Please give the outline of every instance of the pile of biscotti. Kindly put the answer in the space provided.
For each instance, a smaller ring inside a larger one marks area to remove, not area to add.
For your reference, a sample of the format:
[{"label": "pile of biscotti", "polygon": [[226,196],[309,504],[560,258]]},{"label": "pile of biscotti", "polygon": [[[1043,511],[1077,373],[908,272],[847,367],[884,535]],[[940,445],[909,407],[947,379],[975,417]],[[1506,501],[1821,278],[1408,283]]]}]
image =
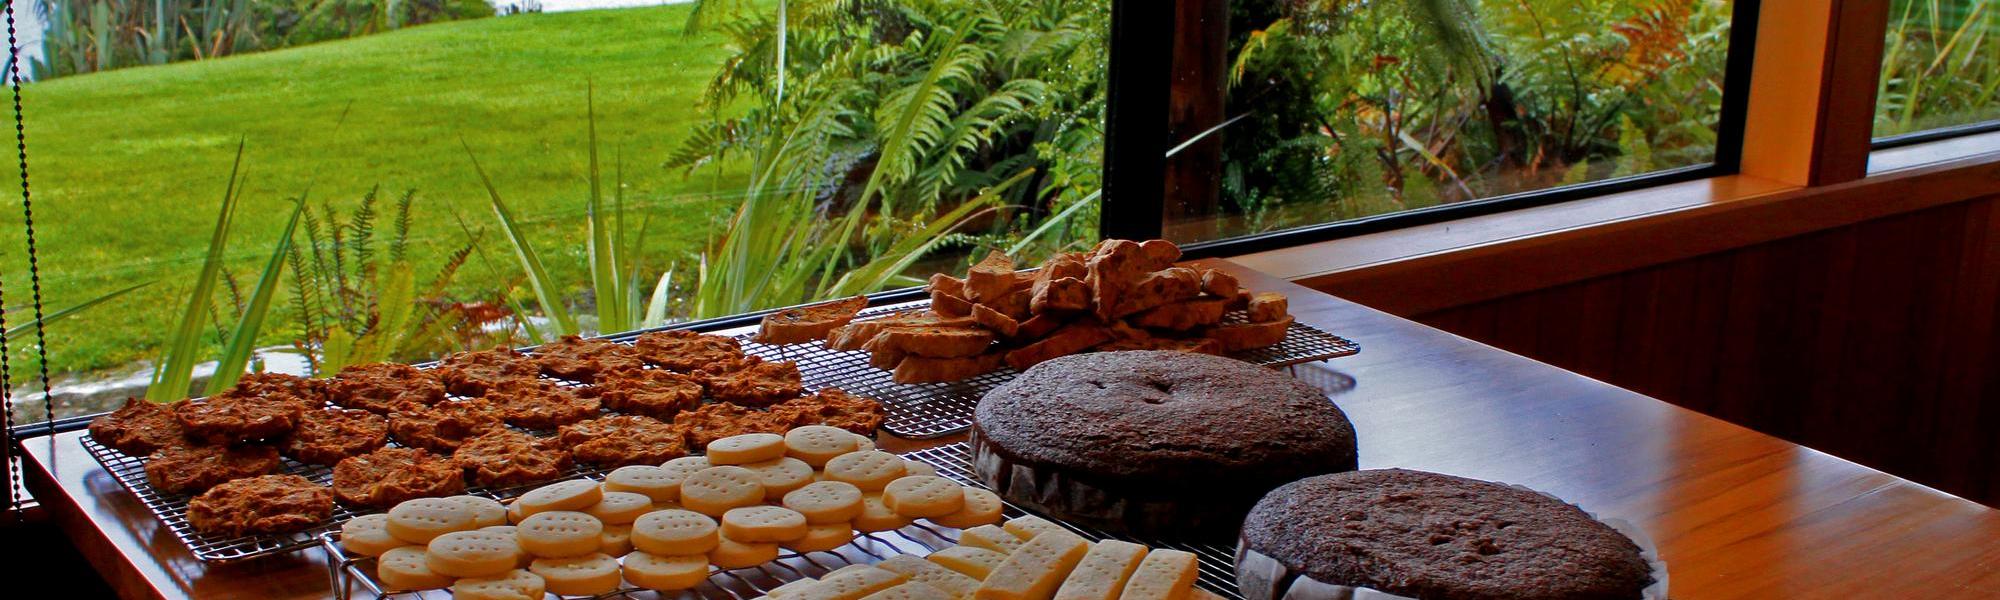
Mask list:
[{"label": "pile of biscotti", "polygon": [[[767,318],[764,339],[800,342],[823,337],[830,349],[869,351],[871,365],[893,372],[893,380],[902,384],[957,381],[993,371],[1004,365],[1020,370],[1053,358],[1086,351],[1131,350],[1171,350],[1217,354],[1271,346],[1282,341],[1292,321],[1285,296],[1273,292],[1251,293],[1242,289],[1235,277],[1218,270],[1174,266],[1181,249],[1167,241],[1105,240],[1090,251],[1058,254],[1031,271],[1017,271],[1012,259],[996,251],[971,268],[964,279],[939,273],[929,281],[930,307],[854,322],[855,299],[837,301]],[[1247,309],[1248,319],[1223,323],[1225,312]]]}]

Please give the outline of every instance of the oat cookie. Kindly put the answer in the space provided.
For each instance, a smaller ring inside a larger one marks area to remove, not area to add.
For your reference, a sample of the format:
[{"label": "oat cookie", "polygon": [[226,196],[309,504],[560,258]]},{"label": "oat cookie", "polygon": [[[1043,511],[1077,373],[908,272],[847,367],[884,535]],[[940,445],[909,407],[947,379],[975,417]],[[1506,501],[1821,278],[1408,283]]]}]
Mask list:
[{"label": "oat cookie", "polygon": [[739,343],[731,337],[704,334],[683,330],[644,333],[635,342],[634,349],[644,361],[673,371],[691,372],[708,365],[740,361],[746,357]]},{"label": "oat cookie", "polygon": [[444,357],[436,368],[436,372],[450,393],[471,397],[483,396],[488,389],[500,383],[536,379],[540,373],[540,368],[534,360],[509,348],[497,347],[486,350],[454,353]]},{"label": "oat cookie", "polygon": [[266,475],[224,482],[189,501],[187,515],[190,523],[196,530],[215,535],[241,536],[245,535],[287,533],[303,530],[328,519],[333,506],[333,496],[327,488],[295,475]]},{"label": "oat cookie", "polygon": [[90,436],[100,444],[130,456],[143,457],[183,439],[180,426],[173,413],[174,404],[155,403],[136,398],[128,398],[124,407],[93,420],[89,426]]},{"label": "oat cookie", "polygon": [[272,473],[278,470],[280,463],[277,449],[267,445],[215,445],[181,441],[162,448],[149,456],[144,468],[149,482],[158,490],[168,493],[192,493],[201,492],[228,481]]},{"label": "oat cookie", "polygon": [[506,428],[495,428],[464,442],[452,455],[452,461],[466,471],[467,475],[474,484],[489,487],[507,487],[551,480],[562,476],[573,463],[570,454],[557,440],[536,437]]},{"label": "oat cookie", "polygon": [[850,394],[838,388],[830,387],[822,389],[810,396],[789,400],[771,407],[770,412],[775,415],[780,415],[794,427],[813,425],[824,425],[839,428],[862,435],[873,435],[885,418],[885,410],[879,402],[872,398]]},{"label": "oat cookie", "polygon": [[466,440],[502,426],[501,413],[488,401],[482,398],[443,402],[428,406],[407,404],[389,415],[390,432],[397,441],[407,446],[422,448],[444,455],[450,455]]},{"label": "oat cookie", "polygon": [[609,467],[642,464],[658,464],[687,454],[686,439],[681,427],[644,416],[618,415],[602,417],[564,426],[560,430],[560,439],[579,461]]},{"label": "oat cookie", "polygon": [[329,400],[341,406],[386,414],[406,405],[430,405],[444,400],[444,385],[431,373],[400,363],[371,363],[345,367],[336,376],[326,381],[326,392]]},{"label": "oat cookie", "polygon": [[643,364],[632,348],[606,340],[569,335],[551,343],[540,346],[534,350],[534,360],[540,367],[542,372],[553,377],[586,383],[593,382],[598,374],[612,370],[641,368]]},{"label": "oat cookie", "polygon": [[710,397],[718,402],[729,402],[747,406],[768,406],[803,395],[802,376],[793,361],[766,362],[754,356],[737,363],[719,363],[702,369],[695,374],[701,380]]},{"label": "oat cookie", "polygon": [[343,503],[376,508],[388,508],[407,500],[424,497],[443,497],[460,493],[464,490],[463,470],[449,460],[424,450],[412,448],[383,448],[372,452],[344,459],[334,467],[332,480],[335,497]]},{"label": "oat cookie", "polygon": [[703,391],[701,382],[687,375],[664,370],[644,369],[628,369],[601,374],[597,381],[601,401],[610,410],[668,420],[685,410],[691,410],[699,406]]},{"label": "oat cookie", "polygon": [[720,402],[704,405],[695,410],[682,412],[674,418],[674,423],[686,431],[688,443],[695,447],[705,447],[716,440],[746,433],[766,433],[783,434],[791,428],[793,417],[787,413],[754,410],[733,403]]},{"label": "oat cookie", "polygon": [[302,413],[301,404],[286,398],[271,398],[222,394],[204,399],[177,403],[174,408],[174,417],[186,438],[219,444],[236,443],[276,438],[289,434],[295,428]]},{"label": "oat cookie", "polygon": [[593,394],[585,395],[576,388],[563,387],[547,380],[534,379],[503,382],[489,389],[483,398],[491,402],[500,412],[505,422],[522,428],[546,430],[600,415],[600,402]]},{"label": "oat cookie", "polygon": [[388,437],[388,421],[383,417],[360,409],[322,408],[304,412],[297,426],[280,446],[285,455],[307,464],[332,465],[348,457],[372,451],[385,445]]}]

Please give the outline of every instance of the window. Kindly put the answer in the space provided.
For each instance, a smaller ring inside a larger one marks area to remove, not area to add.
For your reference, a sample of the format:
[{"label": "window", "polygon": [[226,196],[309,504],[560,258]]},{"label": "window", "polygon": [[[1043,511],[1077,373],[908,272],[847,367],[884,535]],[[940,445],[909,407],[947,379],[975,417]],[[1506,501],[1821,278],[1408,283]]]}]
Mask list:
[{"label": "window", "polygon": [[1177,55],[1174,97],[1201,97],[1187,88],[1221,90],[1219,103],[1176,107],[1172,144],[1183,145],[1169,161],[1166,231],[1176,241],[1210,241],[1301,227],[1366,221],[1579,185],[1702,169],[1717,162],[1724,140],[1725,75],[1729,72],[1733,2],[1714,0],[1655,1],[1399,0],[1384,2],[1233,0],[1212,17],[1228,26],[1203,29],[1222,54],[1191,68]]},{"label": "window", "polygon": [[[254,337],[263,368],[328,373],[345,364],[383,360],[416,361],[458,349],[531,344],[559,332],[608,333],[921,283],[904,274],[950,269],[992,248],[1030,260],[1095,242],[1103,158],[1110,0],[855,0],[843,2],[555,0],[382,3],[375,0],[256,0],[228,5],[169,0],[156,7],[48,2],[47,25],[26,26],[33,81],[25,86],[42,283],[49,311],[87,306],[48,325],[48,365],[56,377],[57,417],[107,410],[138,390],[183,330],[197,338],[188,366],[217,359],[253,310],[267,265],[278,274]],[[199,286],[226,194],[235,207],[215,255],[217,276]],[[9,292],[26,291],[27,267],[17,249],[0,254]],[[28,338],[12,345],[16,384],[34,358]],[[307,197],[289,252],[276,253],[299,197]],[[17,210],[0,238],[9,250],[24,244]],[[41,421],[37,402],[19,417]]]},{"label": "window", "polygon": [[2000,120],[2000,43],[2000,14],[1991,2],[1964,0],[1897,0],[1891,1],[1873,133],[1877,139],[1917,136],[1928,138],[1924,132],[1956,133]]}]

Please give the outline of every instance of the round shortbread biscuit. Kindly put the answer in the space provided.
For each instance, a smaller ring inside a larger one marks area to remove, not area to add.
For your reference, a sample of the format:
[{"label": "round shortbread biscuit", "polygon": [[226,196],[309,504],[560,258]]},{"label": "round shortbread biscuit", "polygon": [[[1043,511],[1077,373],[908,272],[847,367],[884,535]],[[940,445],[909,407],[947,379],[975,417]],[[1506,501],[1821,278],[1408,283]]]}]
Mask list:
[{"label": "round shortbread biscuit", "polygon": [[717,546],[709,552],[709,562],[721,569],[730,569],[754,567],[776,559],[779,554],[779,545],[775,543],[763,543],[738,541],[723,537]]},{"label": "round shortbread biscuit", "polygon": [[895,530],[913,523],[911,518],[903,516],[888,508],[880,494],[867,494],[863,500],[863,510],[853,519],[853,526],[856,530],[866,533]]},{"label": "round shortbread biscuit", "polygon": [[695,473],[716,465],[710,462],[707,457],[697,455],[693,456],[686,456],[672,459],[662,464],[661,468],[666,469],[670,478],[677,483]]},{"label": "round shortbread biscuit", "polygon": [[606,491],[599,502],[581,511],[598,518],[603,524],[610,525],[629,524],[645,513],[653,511],[651,498],[640,493]]},{"label": "round shortbread biscuit", "polygon": [[830,460],[825,466],[824,472],[828,480],[848,482],[867,492],[881,491],[889,483],[907,474],[904,459],[894,454],[878,451],[862,451],[842,455]]},{"label": "round shortbread biscuit", "polygon": [[786,455],[803,461],[815,468],[823,467],[832,458],[858,450],[860,445],[855,435],[842,429],[823,425],[810,425],[792,429],[784,435]]},{"label": "round shortbread biscuit", "polygon": [[1000,522],[1003,516],[1004,504],[1002,500],[996,493],[985,489],[963,486],[964,505],[958,512],[948,515],[929,518],[934,523],[941,526],[963,529]]},{"label": "round shortbread biscuit", "polygon": [[657,555],[642,551],[636,551],[624,557],[622,570],[625,579],[635,585],[657,591],[679,591],[694,587],[705,581],[710,573],[710,564],[706,554],[681,555]]},{"label": "round shortbread biscuit", "polygon": [[403,502],[388,510],[387,533],[408,543],[422,545],[446,533],[475,529],[475,514],[466,504],[446,498],[419,498]]},{"label": "round shortbread biscuit", "polygon": [[475,526],[482,528],[492,526],[508,524],[507,515],[507,507],[498,501],[490,498],[466,495],[448,497],[449,499],[463,503],[474,513]]},{"label": "round shortbread biscuit", "polygon": [[634,549],[631,540],[632,525],[606,525],[600,538],[600,553],[620,558]]},{"label": "round shortbread biscuit", "polygon": [[719,539],[719,527],[715,520],[703,514],[685,510],[654,511],[642,516],[633,524],[631,532],[631,543],[637,550],[661,556],[672,556],[704,554],[716,546]]},{"label": "round shortbread biscuit", "polygon": [[527,516],[523,510],[521,503],[517,500],[507,504],[506,512],[507,524],[517,524]]},{"label": "round shortbread biscuit", "polygon": [[344,523],[341,528],[340,542],[343,549],[354,554],[368,556],[379,556],[388,550],[410,544],[389,534],[387,530],[388,515],[379,513],[357,517]]},{"label": "round shortbread biscuit", "polygon": [[663,467],[647,465],[631,465],[618,468],[608,473],[602,485],[605,492],[628,492],[646,495],[654,502],[672,502],[677,500],[680,483],[684,476],[676,477],[673,472]]},{"label": "round shortbread biscuit", "polygon": [[785,440],[783,436],[770,433],[749,433],[722,438],[709,443],[705,452],[710,463],[714,465],[739,465],[766,461],[785,456],[786,452]]},{"label": "round shortbread biscuit", "polygon": [[861,513],[863,506],[863,493],[861,489],[849,483],[833,481],[823,481],[812,483],[785,495],[782,500],[783,506],[805,515],[809,524],[818,525],[849,522]]},{"label": "round shortbread biscuit", "polygon": [[905,468],[907,475],[914,476],[924,475],[931,476],[939,475],[937,469],[931,465],[912,459],[905,459]]},{"label": "round shortbread biscuit", "polygon": [[517,526],[517,535],[523,550],[538,558],[559,558],[585,555],[597,552],[600,547],[603,524],[596,518],[585,513],[570,511],[550,511],[533,514]]},{"label": "round shortbread biscuit", "polygon": [[517,568],[524,568],[531,562],[534,557],[523,550],[519,548],[517,527],[509,525],[483,527],[477,531],[497,532],[507,536],[513,539],[517,553]]},{"label": "round shortbread biscuit", "polygon": [[731,508],[759,505],[763,502],[765,495],[762,483],[756,473],[738,466],[716,466],[694,473],[682,483],[680,502],[686,509],[712,516],[718,517]]},{"label": "round shortbread biscuit", "polygon": [[875,441],[872,437],[859,434],[849,433],[854,436],[857,445],[856,452],[865,451],[873,451],[877,449]]},{"label": "round shortbread biscuit", "polygon": [[777,502],[786,494],[813,482],[814,471],[812,466],[805,461],[787,456],[768,461],[740,465],[756,474],[764,487],[767,501]]},{"label": "round shortbread biscuit", "polygon": [[428,543],[426,553],[427,565],[433,573],[458,578],[494,576],[516,568],[522,551],[516,536],[494,531],[476,530],[446,533]]},{"label": "round shortbread biscuit", "polygon": [[806,534],[801,538],[787,542],[781,543],[781,547],[799,553],[833,550],[853,541],[855,534],[850,523],[843,522],[809,526]]},{"label": "round shortbread biscuit", "polygon": [[617,590],[621,582],[621,568],[617,560],[611,556],[602,553],[576,557],[551,559],[545,558],[533,560],[528,570],[543,579],[548,593],[563,596],[595,596]]},{"label": "round shortbread biscuit", "polygon": [[454,578],[431,571],[428,567],[425,548],[418,546],[404,546],[387,550],[376,560],[377,578],[384,586],[385,591],[402,591],[444,588],[452,584]]},{"label": "round shortbread biscuit", "polygon": [[523,569],[514,569],[498,576],[460,579],[451,585],[452,596],[456,600],[541,600],[547,594],[545,582],[540,576]]},{"label": "round shortbread biscuit", "polygon": [[883,489],[884,505],[902,516],[913,518],[928,518],[954,514],[964,507],[965,494],[960,484],[939,476],[906,476],[893,481]]},{"label": "round shortbread biscuit", "polygon": [[524,519],[537,513],[551,511],[578,511],[598,503],[602,498],[603,491],[597,482],[582,479],[554,483],[529,491],[514,502],[515,507],[518,507]]},{"label": "round shortbread biscuit", "polygon": [[723,538],[748,543],[776,543],[796,540],[807,534],[808,523],[803,514],[790,509],[774,506],[739,507],[727,511],[721,520],[721,534]]}]

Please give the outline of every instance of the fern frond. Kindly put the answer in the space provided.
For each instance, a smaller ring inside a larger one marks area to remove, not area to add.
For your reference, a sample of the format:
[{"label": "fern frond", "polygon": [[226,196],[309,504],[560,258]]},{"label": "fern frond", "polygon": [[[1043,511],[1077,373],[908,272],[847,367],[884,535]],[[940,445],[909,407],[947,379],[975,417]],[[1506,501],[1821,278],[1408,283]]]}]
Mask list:
[{"label": "fern frond", "polygon": [[416,191],[413,187],[407,191],[398,199],[394,224],[394,236],[391,242],[391,262],[402,262],[406,259],[408,238],[412,219],[412,212]]},{"label": "fern frond", "polygon": [[364,196],[360,206],[351,217],[348,227],[351,237],[357,277],[362,280],[369,280],[375,272],[375,260],[372,243],[374,236],[374,221],[377,215],[375,207],[381,186],[376,185]]}]

